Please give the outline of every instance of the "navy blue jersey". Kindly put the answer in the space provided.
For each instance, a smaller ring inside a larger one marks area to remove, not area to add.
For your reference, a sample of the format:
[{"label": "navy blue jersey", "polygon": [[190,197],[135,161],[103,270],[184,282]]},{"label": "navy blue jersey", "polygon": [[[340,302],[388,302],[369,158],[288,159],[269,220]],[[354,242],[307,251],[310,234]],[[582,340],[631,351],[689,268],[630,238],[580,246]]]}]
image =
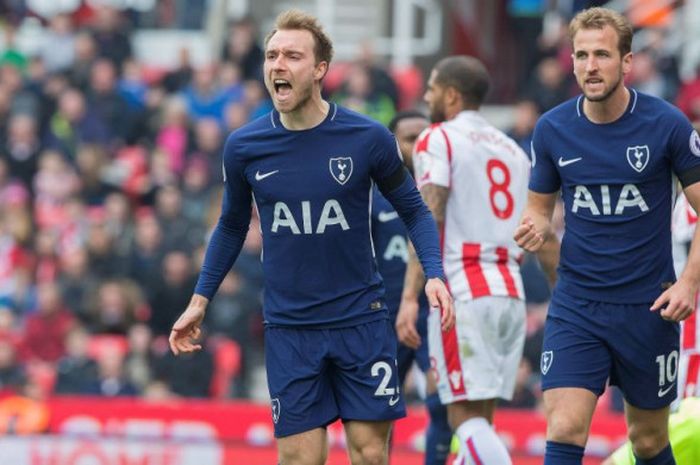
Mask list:
[{"label": "navy blue jersey", "polygon": [[564,102],[542,116],[536,126],[532,144],[532,168],[529,188],[538,193],[552,193],[561,189],[565,210],[565,232],[562,240],[558,287],[569,295],[602,302],[621,303],[651,303],[661,294],[663,284],[675,280],[671,254],[671,213],[675,195],[675,176],[679,177],[684,186],[696,182],[700,158],[700,143],[690,123],[678,110],[662,100],[631,90],[630,102],[623,116],[609,124],[593,124],[583,113],[583,96]]},{"label": "navy blue jersey", "polygon": [[[396,319],[402,295],[406,268],[409,256],[407,231],[399,216],[389,201],[384,198],[379,190],[375,188],[373,192],[372,209],[372,235],[376,252],[376,258],[379,272],[383,279],[386,293],[385,300],[392,320]],[[427,316],[427,300],[422,292],[419,301],[421,312],[425,311]]]},{"label": "navy blue jersey", "polygon": [[[224,178],[226,187],[221,218],[213,235],[195,292],[210,298],[239,252],[231,244],[225,245],[219,235],[239,242],[250,218],[250,203],[253,198],[259,214],[263,239],[263,268],[265,276],[264,317],[266,324],[314,327],[341,327],[387,317],[382,281],[378,273],[370,231],[371,195],[374,183],[384,187],[389,180],[404,172],[394,137],[386,128],[361,115],[332,104],[328,115],[318,126],[308,130],[290,131],[281,124],[278,112],[274,111],[234,132],[228,139],[224,151]],[[442,276],[437,233],[430,213],[407,174],[398,188],[385,192],[420,244],[419,255],[429,277]]]}]

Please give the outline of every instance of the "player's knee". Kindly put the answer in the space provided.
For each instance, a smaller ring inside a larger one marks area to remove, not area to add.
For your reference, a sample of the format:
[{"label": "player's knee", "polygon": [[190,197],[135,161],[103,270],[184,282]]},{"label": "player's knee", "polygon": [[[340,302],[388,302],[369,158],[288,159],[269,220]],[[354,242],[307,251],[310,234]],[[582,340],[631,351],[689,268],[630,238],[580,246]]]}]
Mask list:
[{"label": "player's knee", "polygon": [[572,416],[559,414],[560,415],[552,415],[548,418],[547,425],[547,440],[567,444],[583,445],[586,442],[588,433],[588,426],[585,421]]},{"label": "player's knee", "polygon": [[386,463],[386,459],[388,452],[387,445],[377,441],[362,446],[356,447],[355,454],[350,455],[357,460],[353,460],[353,465],[382,465]]},{"label": "player's knee", "polygon": [[318,449],[307,447],[286,447],[279,451],[279,465],[322,465],[326,463],[327,456],[327,452],[325,447]]},{"label": "player's knee", "polygon": [[668,443],[668,436],[665,429],[657,427],[654,425],[629,425],[628,429],[628,433],[635,455],[642,458],[648,458],[655,457],[659,452],[665,448]]}]

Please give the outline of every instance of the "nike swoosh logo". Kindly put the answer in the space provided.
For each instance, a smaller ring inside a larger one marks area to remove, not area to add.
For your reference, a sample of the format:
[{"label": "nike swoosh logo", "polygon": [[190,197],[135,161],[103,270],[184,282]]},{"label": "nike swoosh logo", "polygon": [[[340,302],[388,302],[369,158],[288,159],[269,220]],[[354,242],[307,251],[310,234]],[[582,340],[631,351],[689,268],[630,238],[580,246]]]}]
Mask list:
[{"label": "nike swoosh logo", "polygon": [[673,382],[667,389],[659,388],[658,395],[659,398],[663,397],[674,388],[675,382]]},{"label": "nike swoosh logo", "polygon": [[582,160],[582,157],[579,157],[571,159],[565,160],[561,157],[559,157],[558,164],[560,167],[564,167],[568,165],[579,161]]},{"label": "nike swoosh logo", "polygon": [[386,222],[391,221],[398,218],[399,216],[397,212],[393,211],[380,211],[378,215],[378,220],[383,223]]},{"label": "nike swoosh logo", "polygon": [[389,405],[393,407],[394,406],[397,404],[400,399],[400,396],[395,397],[397,398],[391,397],[390,397],[389,401]]},{"label": "nike swoosh logo", "polygon": [[275,170],[270,172],[262,174],[261,174],[258,170],[255,175],[255,179],[256,181],[260,181],[279,172],[279,170]]}]

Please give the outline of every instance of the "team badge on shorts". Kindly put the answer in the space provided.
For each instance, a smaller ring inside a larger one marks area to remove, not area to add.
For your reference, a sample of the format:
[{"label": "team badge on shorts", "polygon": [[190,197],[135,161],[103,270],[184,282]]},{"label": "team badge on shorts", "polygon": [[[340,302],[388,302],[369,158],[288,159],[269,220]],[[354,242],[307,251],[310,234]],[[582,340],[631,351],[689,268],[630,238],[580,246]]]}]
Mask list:
[{"label": "team badge on shorts", "polygon": [[689,145],[692,153],[696,156],[700,157],[700,136],[697,131],[693,131],[690,137]]},{"label": "team badge on shorts", "polygon": [[553,361],[553,351],[546,351],[541,354],[541,371],[544,376],[547,373],[551,366]]},{"label": "team badge on shorts", "polygon": [[639,146],[627,147],[627,152],[626,154],[627,160],[631,167],[636,171],[641,173],[647,165],[649,161],[649,149],[647,145]]},{"label": "team badge on shorts", "polygon": [[344,185],[349,179],[352,174],[353,170],[353,163],[351,157],[337,157],[329,159],[329,168],[332,176],[339,184]]},{"label": "team badge on shorts", "polygon": [[271,403],[272,417],[274,423],[277,424],[280,417],[281,411],[281,407],[280,402],[278,398],[273,398],[275,399],[271,399]]}]

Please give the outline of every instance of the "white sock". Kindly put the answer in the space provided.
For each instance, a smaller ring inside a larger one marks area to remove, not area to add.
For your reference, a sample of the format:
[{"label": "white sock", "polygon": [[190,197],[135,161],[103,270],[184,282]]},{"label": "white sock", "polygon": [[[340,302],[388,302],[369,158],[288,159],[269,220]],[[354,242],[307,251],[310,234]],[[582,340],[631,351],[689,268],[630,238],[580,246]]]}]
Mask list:
[{"label": "white sock", "polygon": [[460,460],[466,465],[512,465],[507,449],[486,419],[481,417],[476,417],[468,420],[463,423],[457,428],[456,433],[459,440],[459,457],[454,462],[458,464]]}]

